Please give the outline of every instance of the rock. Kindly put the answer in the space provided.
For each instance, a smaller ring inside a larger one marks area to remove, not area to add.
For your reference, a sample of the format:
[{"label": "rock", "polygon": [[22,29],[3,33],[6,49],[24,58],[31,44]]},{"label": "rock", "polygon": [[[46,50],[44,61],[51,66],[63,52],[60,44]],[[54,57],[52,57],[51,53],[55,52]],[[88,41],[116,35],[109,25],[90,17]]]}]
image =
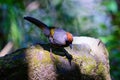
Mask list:
[{"label": "rock", "polygon": [[[27,48],[20,49],[16,51],[1,58],[0,59],[0,80],[5,80],[3,79],[10,80],[33,80],[111,80],[109,72],[109,66],[108,53],[103,43],[98,39],[96,39],[88,37],[74,37],[73,46],[72,50],[68,47],[64,48],[56,48],[52,47],[52,50],[53,52],[51,57],[49,50],[50,50],[50,46],[51,45],[47,44],[34,45]],[[71,65],[67,56],[70,56],[68,55],[72,55],[73,59],[71,61]]]}]

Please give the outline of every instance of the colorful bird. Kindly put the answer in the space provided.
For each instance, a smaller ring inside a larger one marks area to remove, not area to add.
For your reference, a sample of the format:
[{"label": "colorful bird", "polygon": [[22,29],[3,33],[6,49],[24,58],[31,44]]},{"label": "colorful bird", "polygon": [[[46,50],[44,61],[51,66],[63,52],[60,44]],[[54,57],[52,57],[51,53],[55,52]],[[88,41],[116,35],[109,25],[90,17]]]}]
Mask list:
[{"label": "colorful bird", "polygon": [[[32,17],[26,16],[28,17],[24,17],[24,19],[30,21],[31,22],[41,29],[45,35],[46,36],[47,36],[51,44],[57,47],[65,47],[70,46],[71,49],[72,47],[73,37],[71,33],[67,32],[64,30],[60,28],[52,27],[48,27],[47,25],[40,21]],[[71,60],[68,61],[71,63],[72,57],[71,55],[66,55],[67,58]],[[50,52],[53,52],[51,50],[50,48]]]}]

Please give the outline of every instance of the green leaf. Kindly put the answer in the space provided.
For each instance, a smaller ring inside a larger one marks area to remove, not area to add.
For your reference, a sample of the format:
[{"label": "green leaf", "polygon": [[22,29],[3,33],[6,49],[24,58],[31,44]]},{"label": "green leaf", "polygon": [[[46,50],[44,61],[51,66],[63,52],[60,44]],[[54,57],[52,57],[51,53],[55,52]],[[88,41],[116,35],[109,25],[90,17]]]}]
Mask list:
[{"label": "green leaf", "polygon": [[108,10],[113,11],[111,12],[115,13],[119,10],[118,9],[116,2],[113,0],[114,1],[110,1],[107,6],[108,8]]}]

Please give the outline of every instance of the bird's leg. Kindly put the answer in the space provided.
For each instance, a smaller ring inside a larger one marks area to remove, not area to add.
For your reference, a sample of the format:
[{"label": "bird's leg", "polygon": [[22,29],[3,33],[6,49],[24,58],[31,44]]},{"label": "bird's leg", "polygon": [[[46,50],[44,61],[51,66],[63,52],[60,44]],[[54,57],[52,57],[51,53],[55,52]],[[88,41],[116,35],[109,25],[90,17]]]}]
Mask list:
[{"label": "bird's leg", "polygon": [[52,59],[53,54],[52,56],[52,48],[50,48],[50,56]]},{"label": "bird's leg", "polygon": [[65,53],[65,55],[68,60],[70,65],[71,65],[71,62],[73,58],[71,54]]},{"label": "bird's leg", "polygon": [[68,60],[70,65],[71,65],[71,62],[73,58],[71,54],[70,54],[64,49],[63,49],[65,53],[65,55]]},{"label": "bird's leg", "polygon": [[50,57],[53,62],[55,60],[55,56],[54,58],[52,51],[52,48],[50,48]]}]

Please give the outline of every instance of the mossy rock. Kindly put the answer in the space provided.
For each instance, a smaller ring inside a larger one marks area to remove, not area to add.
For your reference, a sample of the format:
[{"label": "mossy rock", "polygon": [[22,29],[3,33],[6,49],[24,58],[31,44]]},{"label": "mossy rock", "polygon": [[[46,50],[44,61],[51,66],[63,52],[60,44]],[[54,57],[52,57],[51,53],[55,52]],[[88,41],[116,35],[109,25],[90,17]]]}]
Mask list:
[{"label": "mossy rock", "polygon": [[[39,44],[31,46],[27,48],[20,49],[12,53],[0,58],[0,80],[110,80],[109,70],[109,66],[108,53],[103,43],[100,43],[98,46],[99,40],[97,39],[86,37],[74,37],[73,46],[72,50],[68,47],[64,48],[56,48],[52,47],[52,52],[51,54],[49,50],[50,50],[50,45],[48,44]],[[73,59],[71,61],[71,65],[68,58],[66,55],[72,55]],[[80,42],[78,41],[77,45],[75,41],[80,39]],[[94,46],[93,43],[91,47],[91,44],[94,40]],[[97,52],[95,51],[96,49],[100,50]],[[95,50],[93,49],[95,47],[96,48]],[[102,54],[102,58],[101,60],[101,56]],[[87,40],[87,42],[84,41]],[[52,57],[51,55],[52,54]],[[97,55],[98,54],[100,55]]]}]

